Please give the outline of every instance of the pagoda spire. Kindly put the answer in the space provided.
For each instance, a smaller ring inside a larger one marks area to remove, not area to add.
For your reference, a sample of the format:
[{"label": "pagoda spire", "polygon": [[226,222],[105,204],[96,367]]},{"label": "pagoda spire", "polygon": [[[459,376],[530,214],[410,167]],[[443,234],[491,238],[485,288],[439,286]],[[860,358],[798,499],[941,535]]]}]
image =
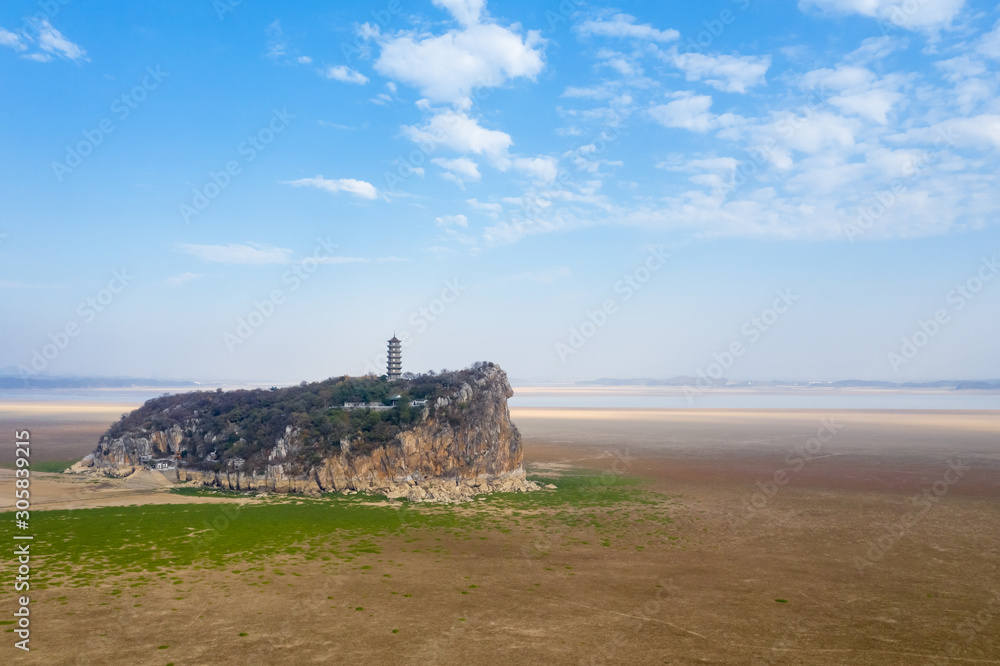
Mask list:
[{"label": "pagoda spire", "polygon": [[389,380],[399,379],[401,375],[401,342],[396,336],[394,331],[393,337],[388,342],[388,350],[387,373]]}]

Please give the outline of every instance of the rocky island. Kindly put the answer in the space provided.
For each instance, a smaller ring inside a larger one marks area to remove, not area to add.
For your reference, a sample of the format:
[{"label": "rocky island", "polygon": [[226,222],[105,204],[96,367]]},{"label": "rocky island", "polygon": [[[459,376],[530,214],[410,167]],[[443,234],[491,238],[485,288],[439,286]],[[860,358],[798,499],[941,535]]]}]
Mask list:
[{"label": "rocky island", "polygon": [[306,493],[365,492],[418,501],[463,501],[481,493],[536,490],[538,486],[525,478],[520,434],[510,419],[507,400],[513,393],[503,369],[493,363],[478,363],[466,370],[405,376],[391,381],[385,377],[338,377],[288,388],[184,393],[154,398],[110,427],[91,456],[74,466],[75,471],[121,478],[149,468],[176,474],[178,481],[239,491]]}]

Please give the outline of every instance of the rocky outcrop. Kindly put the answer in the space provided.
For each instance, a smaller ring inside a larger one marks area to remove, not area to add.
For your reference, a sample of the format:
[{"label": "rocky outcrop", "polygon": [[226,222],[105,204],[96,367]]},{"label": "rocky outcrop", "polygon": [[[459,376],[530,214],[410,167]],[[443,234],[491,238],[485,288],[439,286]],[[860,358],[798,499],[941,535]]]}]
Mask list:
[{"label": "rocky outcrop", "polygon": [[190,431],[198,426],[197,420],[186,422],[184,429],[177,423],[167,429],[148,432],[127,433],[117,438],[103,438],[98,449],[94,454],[94,463],[98,468],[102,468],[113,476],[126,476],[142,465],[144,459],[170,457],[182,452],[185,430]]},{"label": "rocky outcrop", "polygon": [[211,470],[191,459],[192,451],[184,444],[199,427],[197,418],[156,431],[127,432],[115,437],[102,438],[90,469],[99,474],[126,476],[142,466],[144,460],[182,455],[188,458],[177,471],[180,481],[235,490],[310,493],[335,492],[367,492],[416,501],[463,501],[481,493],[537,490],[538,486],[525,478],[520,434],[510,419],[507,401],[513,394],[505,373],[496,365],[481,366],[449,395],[441,396],[424,407],[417,425],[398,433],[390,442],[374,448],[362,446],[363,441],[345,438],[340,441],[339,453],[304,467],[299,454],[306,442],[302,430],[289,425],[268,452],[266,466],[250,470],[239,460],[228,460]]}]

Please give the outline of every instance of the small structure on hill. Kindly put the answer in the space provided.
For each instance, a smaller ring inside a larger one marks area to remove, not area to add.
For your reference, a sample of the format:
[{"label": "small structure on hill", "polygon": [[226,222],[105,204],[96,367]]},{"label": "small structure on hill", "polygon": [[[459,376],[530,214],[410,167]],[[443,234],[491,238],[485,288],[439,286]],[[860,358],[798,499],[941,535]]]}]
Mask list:
[{"label": "small structure on hill", "polygon": [[388,350],[387,373],[389,381],[399,379],[402,373],[401,368],[401,341],[394,336],[388,341]]},{"label": "small structure on hill", "polygon": [[376,411],[390,410],[396,406],[395,402],[391,405],[385,405],[379,402],[344,402],[342,409],[346,411],[350,411],[356,409],[366,409]]},{"label": "small structure on hill", "polygon": [[164,458],[162,459],[152,459],[148,461],[148,463],[151,469],[160,470],[166,470],[177,469],[178,465],[176,459],[172,458]]}]

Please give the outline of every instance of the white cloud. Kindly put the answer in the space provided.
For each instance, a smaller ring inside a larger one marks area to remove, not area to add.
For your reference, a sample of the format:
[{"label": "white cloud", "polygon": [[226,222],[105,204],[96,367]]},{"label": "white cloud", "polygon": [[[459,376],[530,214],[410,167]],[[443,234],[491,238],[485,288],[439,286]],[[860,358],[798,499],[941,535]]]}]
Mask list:
[{"label": "white cloud", "polygon": [[255,243],[246,244],[211,245],[189,244],[179,244],[182,251],[207,261],[230,264],[246,264],[255,265],[279,263],[287,263],[291,258],[293,250]]},{"label": "white cloud", "polygon": [[799,7],[804,10],[812,7],[826,13],[835,14],[858,14],[886,22],[894,26],[913,30],[932,29],[948,27],[964,6],[966,0],[799,0]]},{"label": "white cloud", "polygon": [[433,4],[450,12],[458,22],[464,25],[471,25],[479,22],[481,14],[485,4],[485,0],[433,0]]},{"label": "white cloud", "polygon": [[528,174],[541,181],[548,182],[554,181],[558,174],[557,166],[558,162],[556,158],[545,156],[539,156],[531,158],[515,158],[513,162],[514,168]]},{"label": "white cloud", "polygon": [[[976,25],[962,12],[962,32],[942,37],[938,47],[918,48],[907,31],[846,43],[834,52],[816,42],[798,61],[782,65],[780,84],[762,91],[765,75],[776,78],[768,60],[693,55],[674,79],[715,80],[719,89],[758,92],[735,101],[703,86],[647,101],[661,89],[606,75],[615,51],[600,49],[590,55],[606,81],[573,80],[563,90],[559,115],[596,124],[595,106],[625,92],[637,99],[630,105],[649,121],[702,134],[690,139],[676,134],[672,154],[654,153],[655,182],[631,192],[612,187],[617,177],[639,181],[631,152],[622,154],[629,168],[588,193],[571,184],[562,192],[541,191],[535,184],[481,198],[496,202],[480,238],[488,244],[514,242],[528,235],[565,232],[595,225],[676,231],[703,237],[731,236],[844,240],[846,226],[857,223],[863,211],[878,210],[864,238],[906,238],[996,227],[1000,200],[1000,182],[994,159],[1000,152],[1000,82],[993,57],[1000,57],[1000,27],[994,15]],[[584,144],[557,162],[582,177],[608,154],[591,154]],[[673,47],[648,43],[624,54],[625,61],[641,64],[669,56]],[[477,200],[469,200],[469,217],[484,206]],[[518,169],[520,158],[511,155],[511,169]],[[583,137],[593,131],[581,122]]]},{"label": "white cloud", "polygon": [[85,50],[65,37],[61,32],[53,27],[47,18],[37,19],[28,19],[35,34],[33,37],[27,30],[18,33],[12,32],[0,27],[0,44],[21,52],[28,50],[29,45],[35,44],[40,50],[21,56],[22,58],[39,62],[49,62],[56,56],[74,61],[81,60],[88,60]]},{"label": "white cloud", "polygon": [[444,215],[436,218],[437,224],[444,227],[456,226],[464,228],[468,226],[468,218],[463,214],[459,214],[455,215]]},{"label": "white cloud", "polygon": [[713,171],[731,171],[736,169],[738,163],[735,158],[727,157],[719,157],[715,158],[707,158],[693,159],[687,162],[688,168]]},{"label": "white cloud", "polygon": [[[476,88],[497,87],[509,80],[523,77],[533,81],[543,69],[542,48],[543,41],[538,31],[528,31],[524,37],[518,34],[520,26],[503,27],[495,24],[472,23],[459,30],[451,30],[440,36],[417,35],[402,33],[393,37],[385,37],[380,40],[381,51],[374,67],[380,74],[410,84],[433,102],[454,104],[462,109],[471,106],[471,96]],[[450,1],[452,5],[471,4]]]},{"label": "white cloud", "polygon": [[844,57],[845,62],[861,65],[866,65],[883,60],[893,52],[906,46],[908,40],[904,38],[888,35],[864,39],[859,47]]},{"label": "white cloud", "polygon": [[981,76],[988,73],[986,65],[982,60],[964,55],[949,59],[935,62],[935,67],[942,71],[948,80],[954,82],[959,82],[965,79],[973,77]]},{"label": "white cloud", "polygon": [[0,26],[0,44],[18,51],[23,51],[28,48],[20,36],[16,33],[8,31]]},{"label": "white cloud", "polygon": [[658,168],[670,171],[691,173],[689,180],[694,183],[718,190],[724,187],[726,183],[731,181],[739,165],[739,161],[731,157],[712,157],[689,159],[683,154],[672,154],[669,159],[654,165]]},{"label": "white cloud", "polygon": [[312,178],[304,178],[292,181],[282,181],[286,184],[298,187],[315,187],[335,194],[344,191],[365,199],[377,199],[377,189],[371,184],[365,181],[347,178],[337,179],[327,179],[320,175]]},{"label": "white cloud", "polygon": [[897,92],[882,90],[872,90],[868,91],[831,97],[829,101],[833,105],[839,108],[842,112],[867,118],[883,125],[888,123],[888,113],[892,110],[893,106],[903,99],[903,95]]},{"label": "white cloud", "polygon": [[554,268],[546,269],[535,271],[525,271],[499,280],[499,284],[506,284],[520,282],[530,282],[536,284],[551,284],[558,280],[567,278],[571,276],[571,270],[567,267],[558,267]]},{"label": "white cloud", "polygon": [[315,259],[316,262],[320,264],[341,265],[367,263],[371,263],[373,261],[381,263],[396,262],[404,262],[409,260],[407,259],[393,256],[379,257],[372,259],[364,257],[342,256],[327,256],[323,257],[314,257],[309,260]]},{"label": "white cloud", "polygon": [[981,39],[977,47],[978,52],[991,58],[1000,59],[1000,22],[998,22],[990,33],[985,34]]},{"label": "white cloud", "polygon": [[862,67],[841,65],[833,69],[824,68],[807,72],[802,78],[802,85],[807,88],[812,89],[846,90],[863,86],[870,86],[875,79],[875,75],[869,70]]},{"label": "white cloud", "polygon": [[716,127],[716,116],[709,111],[713,99],[706,95],[690,95],[665,104],[652,107],[649,112],[653,119],[666,127],[681,128],[696,132],[705,132]]},{"label": "white cloud", "polygon": [[765,75],[771,63],[771,56],[743,56],[725,55],[713,56],[697,53],[672,53],[667,57],[675,66],[684,71],[687,81],[701,81],[721,91],[743,93],[749,88],[765,83]]},{"label": "white cloud", "polygon": [[280,20],[275,20],[268,25],[266,30],[268,37],[266,56],[272,59],[281,61],[285,64],[293,64],[308,65],[312,64],[313,60],[310,56],[304,55],[296,55],[296,49],[290,48],[281,27]]},{"label": "white cloud", "polygon": [[323,73],[326,78],[343,82],[362,85],[368,83],[369,79],[363,74],[345,65],[329,66]]},{"label": "white cloud", "polygon": [[601,64],[616,71],[622,76],[628,78],[632,78],[642,76],[644,72],[641,66],[628,56],[622,53],[609,49],[600,49],[597,53],[597,57],[603,61]]},{"label": "white cloud", "polygon": [[502,208],[501,204],[495,203],[481,202],[474,198],[466,200],[466,203],[474,210],[485,213],[491,217],[495,218],[502,212]]},{"label": "white cloud", "polygon": [[266,55],[271,58],[281,58],[286,55],[287,47],[279,20],[275,20],[267,27],[266,31],[269,36],[268,45]]},{"label": "white cloud", "polygon": [[583,35],[591,35],[609,37],[618,37],[660,42],[668,42],[677,40],[680,36],[679,32],[673,29],[661,30],[654,28],[648,24],[638,24],[635,17],[627,14],[617,14],[610,20],[588,20],[578,25],[577,30]]},{"label": "white cloud", "polygon": [[[855,144],[855,133],[858,128],[858,122],[829,112],[813,112],[802,116],[789,112],[778,113],[774,121],[763,128],[763,134],[770,137],[776,145],[805,153],[812,154],[835,148],[852,148]],[[775,156],[780,156],[780,151],[775,151]]]},{"label": "white cloud", "polygon": [[483,128],[478,122],[463,112],[444,111],[434,115],[423,127],[404,126],[403,131],[406,136],[416,143],[433,148],[440,145],[462,153],[474,153],[488,157],[495,166],[506,168],[509,162],[508,151],[513,142],[509,134],[501,131]]},{"label": "white cloud", "polygon": [[863,67],[841,65],[833,69],[821,69],[810,71],[803,76],[801,84],[805,89],[839,92],[840,94],[830,96],[826,101],[845,113],[863,117],[883,125],[888,123],[888,115],[894,106],[904,99],[903,95],[893,89],[897,82],[884,79],[880,81],[874,73]]},{"label": "white cloud", "polygon": [[177,286],[199,278],[204,277],[204,275],[191,272],[185,272],[180,274],[168,277],[166,281],[168,285]]},{"label": "white cloud", "polygon": [[995,149],[1000,149],[1000,115],[994,114],[982,114],[974,117],[964,118],[956,118],[941,122],[929,127],[911,129],[899,138],[903,138],[922,143],[933,143],[938,146],[943,144],[953,146],[960,146],[976,148],[987,148],[991,146]]},{"label": "white cloud", "polygon": [[442,158],[433,158],[431,162],[463,178],[470,180],[477,181],[481,179],[481,175],[478,169],[476,162],[468,158],[462,157],[452,159]]},{"label": "white cloud", "polygon": [[561,96],[572,98],[606,99],[614,96],[614,93],[605,86],[589,86],[585,87],[573,86],[567,86]]},{"label": "white cloud", "polygon": [[340,256],[326,256],[324,257],[316,257],[315,260],[321,264],[341,264],[362,263],[366,263],[370,261],[369,259],[360,257]]},{"label": "white cloud", "polygon": [[72,60],[86,59],[86,53],[81,47],[65,38],[60,32],[53,27],[47,19],[43,19],[35,25],[38,32],[37,41],[38,45],[43,51]]}]

